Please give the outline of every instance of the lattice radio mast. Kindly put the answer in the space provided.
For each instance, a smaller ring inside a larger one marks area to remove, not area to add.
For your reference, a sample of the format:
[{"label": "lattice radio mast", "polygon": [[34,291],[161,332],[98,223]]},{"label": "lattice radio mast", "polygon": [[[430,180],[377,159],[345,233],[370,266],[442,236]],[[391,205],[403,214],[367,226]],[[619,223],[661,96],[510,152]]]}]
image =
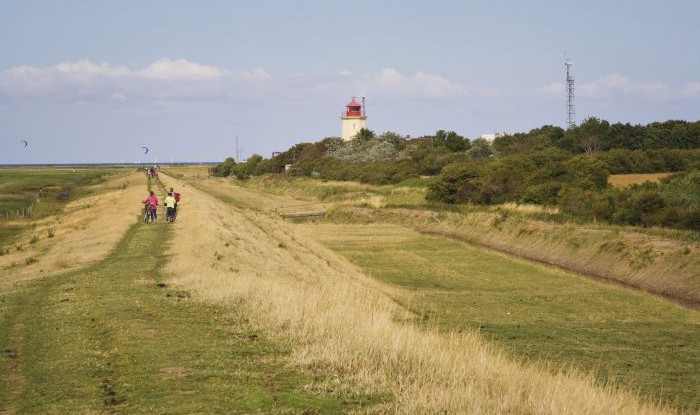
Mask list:
[{"label": "lattice radio mast", "polygon": [[571,72],[571,68],[573,64],[570,59],[567,58],[564,63],[566,67],[566,83],[567,101],[566,105],[567,119],[567,129],[576,126],[575,115],[575,108],[574,101],[575,97],[574,93],[575,89],[574,84],[574,78]]}]

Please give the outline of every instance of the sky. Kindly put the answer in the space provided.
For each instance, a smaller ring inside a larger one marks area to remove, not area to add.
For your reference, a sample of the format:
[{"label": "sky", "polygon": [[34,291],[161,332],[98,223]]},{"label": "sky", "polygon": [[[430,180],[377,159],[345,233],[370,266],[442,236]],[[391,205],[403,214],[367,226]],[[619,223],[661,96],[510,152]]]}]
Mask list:
[{"label": "sky", "polygon": [[135,162],[153,163],[219,161],[231,155],[241,161],[256,153],[266,157],[300,143],[341,135],[340,113],[353,96],[366,96],[367,127],[378,134],[389,131],[414,137],[450,129],[472,140],[484,134],[525,132],[548,124],[566,127],[565,59],[570,59],[575,80],[576,122],[593,116],[613,122],[641,124],[671,119],[700,120],[700,2],[693,0],[635,0],[544,1],[504,0],[462,1],[296,0],[292,1],[182,0],[93,1],[89,0],[0,0],[0,164]]}]

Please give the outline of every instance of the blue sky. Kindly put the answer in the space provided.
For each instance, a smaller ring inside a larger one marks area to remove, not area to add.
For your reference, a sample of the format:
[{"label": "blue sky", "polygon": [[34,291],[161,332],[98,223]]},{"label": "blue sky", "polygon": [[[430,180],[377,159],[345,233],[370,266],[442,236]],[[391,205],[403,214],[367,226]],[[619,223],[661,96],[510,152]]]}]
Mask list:
[{"label": "blue sky", "polygon": [[[378,133],[389,131],[416,136],[450,129],[470,138],[493,132],[522,132],[547,124],[564,126],[566,120],[564,94],[564,52],[572,60],[576,86],[576,120],[594,116],[614,122],[646,123],[671,119],[700,120],[700,24],[700,1],[654,1],[322,1],[70,1],[0,0],[0,163],[151,162],[218,160],[234,154],[237,135],[242,160],[256,152],[266,157],[300,143],[340,135],[340,112],[353,95],[367,95],[368,127]],[[149,155],[142,154],[141,145],[150,147]]]}]

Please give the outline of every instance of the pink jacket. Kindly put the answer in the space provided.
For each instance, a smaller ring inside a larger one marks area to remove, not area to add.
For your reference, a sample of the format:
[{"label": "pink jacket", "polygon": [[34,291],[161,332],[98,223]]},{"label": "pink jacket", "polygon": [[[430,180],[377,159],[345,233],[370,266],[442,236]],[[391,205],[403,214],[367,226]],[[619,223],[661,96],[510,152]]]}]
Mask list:
[{"label": "pink jacket", "polygon": [[156,196],[150,196],[145,200],[142,202],[144,203],[148,202],[151,206],[151,207],[155,209],[156,208],[158,204],[158,200]]}]

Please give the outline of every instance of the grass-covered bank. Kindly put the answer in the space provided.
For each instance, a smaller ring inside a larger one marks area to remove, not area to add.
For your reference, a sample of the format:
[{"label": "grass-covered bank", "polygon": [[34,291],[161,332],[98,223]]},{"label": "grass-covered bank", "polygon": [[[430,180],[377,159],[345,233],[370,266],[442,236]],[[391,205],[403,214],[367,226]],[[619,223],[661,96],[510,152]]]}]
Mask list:
[{"label": "grass-covered bank", "polygon": [[140,201],[144,198],[144,184],[146,180],[142,173],[132,171],[125,174],[111,176],[105,181],[93,186],[82,187],[79,191],[85,194],[61,203],[58,209],[49,216],[42,218],[33,217],[12,223],[0,223],[0,234],[9,228],[13,231],[12,242],[4,240],[6,244],[0,243],[0,291],[18,282],[42,278],[51,274],[80,268],[104,259],[114,248],[133,224],[135,217],[141,209]]},{"label": "grass-covered bank", "polygon": [[533,260],[620,283],[672,299],[695,308],[700,307],[700,237],[697,232],[662,228],[646,228],[595,223],[578,223],[569,220],[552,209],[513,204],[489,207],[431,205],[425,201],[425,183],[419,180],[397,185],[375,186],[349,182],[331,182],[303,178],[262,177],[240,182],[233,182],[229,179],[198,181],[199,185],[210,189],[241,186],[252,191],[262,190],[271,195],[268,204],[246,202],[246,192],[238,191],[236,203],[253,209],[272,210],[276,207],[297,203],[323,202],[327,210],[324,221],[343,224],[391,223],[412,228],[425,233],[442,235]]},{"label": "grass-covered bank", "polygon": [[[612,414],[673,413],[669,409],[645,403],[633,395],[595,382],[593,378],[561,367],[543,368],[538,364],[531,365],[503,353],[476,331],[466,329],[459,333],[428,329],[415,323],[420,321],[420,313],[408,313],[396,303],[405,299],[407,290],[370,278],[344,259],[321,245],[308,233],[313,226],[287,223],[272,213],[279,203],[299,203],[297,198],[238,187],[228,180],[191,180],[180,182],[164,178],[178,189],[187,189],[189,205],[182,213],[185,246],[175,245],[174,261],[169,264],[173,283],[186,287],[215,302],[239,302],[259,324],[275,336],[293,339],[295,359],[302,367],[333,374],[331,389],[356,390],[394,397],[377,413],[465,413]],[[340,237],[344,231],[363,228],[355,225],[337,228]],[[382,225],[374,221],[369,228],[379,231]],[[383,236],[376,232],[370,239],[374,242]],[[392,243],[395,235],[388,235],[387,240]]]},{"label": "grass-covered bank", "polygon": [[60,168],[52,167],[6,167],[0,169],[0,250],[6,245],[14,243],[21,232],[31,228],[36,220],[60,213],[68,203],[87,196],[99,194],[103,189],[90,186],[102,183],[118,174],[126,174],[132,170],[101,167],[88,168],[84,167],[73,168],[69,167]]},{"label": "grass-covered bank", "polygon": [[420,210],[338,207],[330,211],[326,218],[329,222],[350,224],[391,223],[411,228],[427,234],[440,235],[483,246],[527,259],[551,265],[657,294],[694,308],[700,307],[700,245],[691,233],[676,234],[681,231],[643,231],[632,228],[549,222],[531,218],[527,215],[505,209],[492,211],[478,210],[466,213],[445,211],[435,212]]},{"label": "grass-covered bank", "polygon": [[162,221],[156,225],[135,224],[108,258],[88,268],[14,286],[0,295],[0,370],[0,412],[29,414],[102,413],[302,413],[309,410],[315,413],[341,413],[358,404],[357,400],[319,395],[305,389],[309,378],[289,368],[285,360],[288,350],[282,344],[269,341],[252,327],[237,308],[208,305],[191,299],[189,292],[169,287],[160,271],[167,259],[163,253],[171,242],[173,225]]},{"label": "grass-covered bank", "polygon": [[598,379],[639,392],[648,399],[663,401],[692,412],[700,409],[697,387],[700,381],[700,314],[649,295],[521,262],[462,243],[444,238],[427,236],[400,227],[376,224],[369,225],[304,225],[305,230],[378,279],[406,290],[395,299],[422,317],[424,325],[448,332],[477,330],[504,349],[527,361],[547,361],[555,368],[572,366],[595,373]]}]

